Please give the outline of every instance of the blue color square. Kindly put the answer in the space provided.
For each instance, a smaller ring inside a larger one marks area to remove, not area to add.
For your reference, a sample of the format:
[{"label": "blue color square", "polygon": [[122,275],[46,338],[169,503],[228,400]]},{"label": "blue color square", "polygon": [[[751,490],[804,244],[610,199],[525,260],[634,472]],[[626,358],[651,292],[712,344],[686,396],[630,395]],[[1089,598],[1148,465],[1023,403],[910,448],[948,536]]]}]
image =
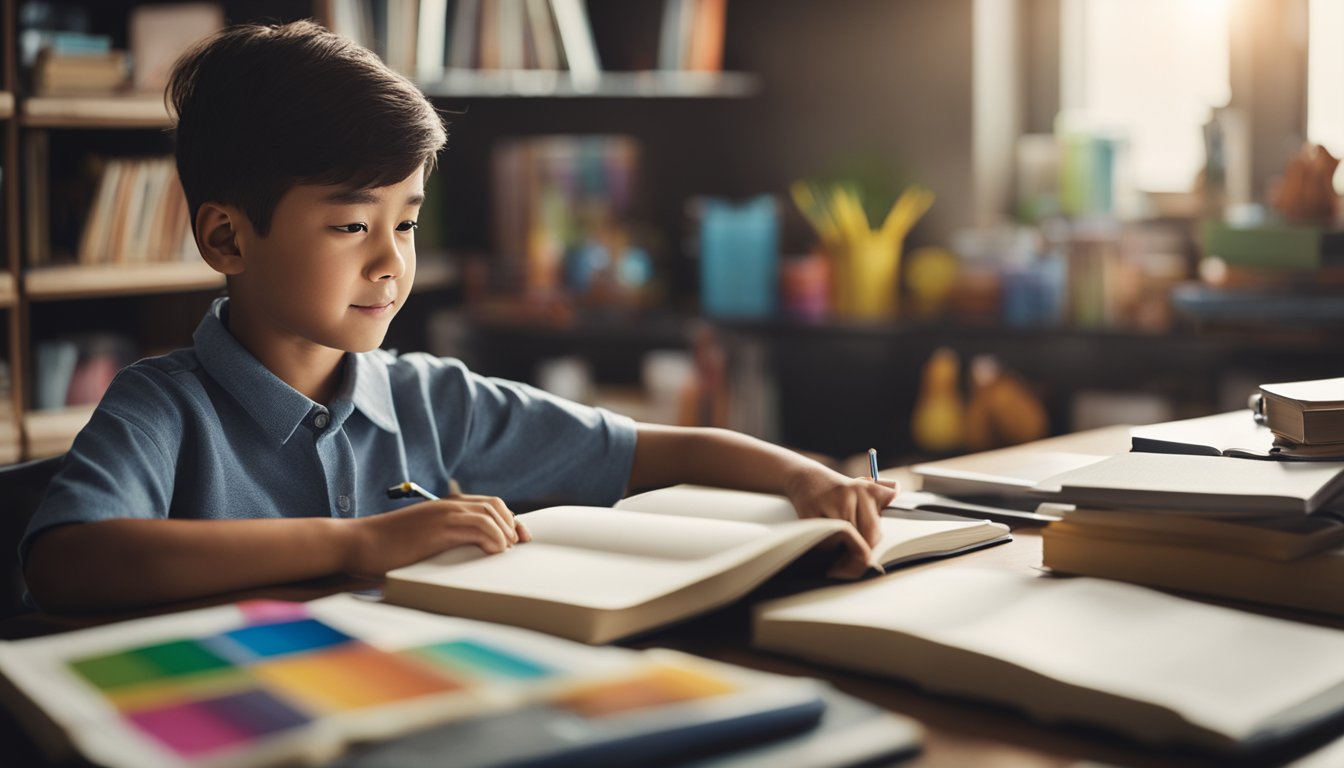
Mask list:
[{"label": "blue color square", "polygon": [[314,619],[304,619],[296,621],[252,626],[228,632],[223,635],[259,657],[271,657],[320,649],[351,642],[353,638]]}]

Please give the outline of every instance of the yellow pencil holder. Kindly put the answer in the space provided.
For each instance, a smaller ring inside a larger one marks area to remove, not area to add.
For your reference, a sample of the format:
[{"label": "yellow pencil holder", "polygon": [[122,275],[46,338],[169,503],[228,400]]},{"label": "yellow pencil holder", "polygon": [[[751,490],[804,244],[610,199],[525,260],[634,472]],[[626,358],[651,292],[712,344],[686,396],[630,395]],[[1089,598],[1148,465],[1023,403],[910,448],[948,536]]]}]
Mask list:
[{"label": "yellow pencil holder", "polygon": [[831,268],[831,294],[833,310],[839,316],[860,319],[880,318],[895,314],[899,308],[899,286],[902,243],[883,242],[881,238],[866,238],[858,242],[846,242],[829,253]]}]

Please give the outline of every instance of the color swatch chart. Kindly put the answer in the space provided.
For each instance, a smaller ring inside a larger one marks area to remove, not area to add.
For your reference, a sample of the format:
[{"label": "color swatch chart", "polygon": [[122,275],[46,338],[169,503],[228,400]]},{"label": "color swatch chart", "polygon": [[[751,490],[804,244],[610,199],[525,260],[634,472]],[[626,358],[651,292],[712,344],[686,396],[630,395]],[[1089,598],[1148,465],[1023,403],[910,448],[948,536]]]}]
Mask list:
[{"label": "color swatch chart", "polygon": [[191,760],[245,748],[265,738],[330,715],[376,707],[503,681],[528,682],[558,674],[552,667],[480,639],[459,638],[397,652],[384,652],[303,613],[301,604],[278,616],[272,603],[267,612],[249,616],[246,626],[210,636],[172,640],[69,661],[69,667],[110,702],[128,723],[183,759]]}]

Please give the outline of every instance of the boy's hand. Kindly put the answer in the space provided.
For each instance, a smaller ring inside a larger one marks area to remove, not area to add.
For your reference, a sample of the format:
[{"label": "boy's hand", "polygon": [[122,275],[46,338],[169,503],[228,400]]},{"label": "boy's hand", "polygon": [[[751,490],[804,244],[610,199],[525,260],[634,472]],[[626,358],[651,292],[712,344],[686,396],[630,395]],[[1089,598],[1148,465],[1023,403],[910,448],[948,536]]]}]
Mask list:
[{"label": "boy's hand", "polygon": [[479,547],[489,555],[502,552],[518,543],[532,540],[525,526],[517,520],[501,499],[487,496],[461,495],[434,501],[426,501],[386,513],[348,521],[353,533],[346,571],[361,575],[381,575],[392,569],[417,562],[454,547],[471,544]]},{"label": "boy's hand", "polygon": [[881,540],[881,530],[879,524],[880,513],[898,494],[897,482],[886,480],[873,481],[869,478],[848,478],[819,465],[799,471],[787,480],[786,493],[801,518],[826,517],[844,520],[851,523],[858,535],[843,541],[852,554],[838,563],[831,573],[837,576],[857,576],[871,564],[872,552],[870,548]]}]

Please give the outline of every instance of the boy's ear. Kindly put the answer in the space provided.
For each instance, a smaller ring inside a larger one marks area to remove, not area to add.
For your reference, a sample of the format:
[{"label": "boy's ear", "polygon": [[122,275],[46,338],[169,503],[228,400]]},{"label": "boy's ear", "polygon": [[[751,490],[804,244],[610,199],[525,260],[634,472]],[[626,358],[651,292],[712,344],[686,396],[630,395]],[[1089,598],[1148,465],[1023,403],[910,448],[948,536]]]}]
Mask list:
[{"label": "boy's ear", "polygon": [[195,229],[197,246],[204,260],[216,271],[226,275],[241,274],[245,267],[238,241],[242,212],[234,206],[210,202],[201,204],[196,216]]}]

